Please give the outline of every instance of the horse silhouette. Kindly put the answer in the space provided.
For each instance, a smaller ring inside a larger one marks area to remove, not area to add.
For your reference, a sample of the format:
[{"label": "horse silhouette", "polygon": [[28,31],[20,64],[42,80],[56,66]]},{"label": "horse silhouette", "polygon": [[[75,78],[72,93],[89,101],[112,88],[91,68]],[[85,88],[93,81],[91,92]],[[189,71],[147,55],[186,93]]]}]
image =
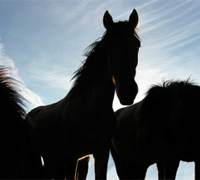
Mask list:
[{"label": "horse silhouette", "polygon": [[1,149],[0,172],[0,178],[3,179],[10,179],[15,177],[15,172],[17,169],[19,161],[19,157],[21,153],[21,144],[18,142],[21,141],[23,135],[21,129],[22,129],[22,125],[23,119],[26,113],[24,109],[23,108],[24,104],[22,99],[23,99],[20,95],[15,89],[15,80],[11,78],[7,75],[7,71],[5,67],[1,66],[0,69],[0,104],[1,110],[0,108],[1,118],[0,134],[1,140]]},{"label": "horse silhouette", "polygon": [[38,107],[29,112],[25,120],[29,130],[30,140],[37,156],[43,156],[45,167],[45,178],[73,179],[75,175],[76,163],[79,158],[93,153],[95,161],[95,175],[96,179],[106,179],[110,142],[114,131],[115,123],[114,113],[112,106],[115,89],[121,104],[127,105],[132,104],[138,91],[138,88],[134,78],[138,61],[138,52],[140,45],[140,40],[135,30],[138,23],[138,16],[136,10],[133,10],[128,21],[114,23],[112,18],[108,11],[105,12],[103,19],[104,26],[107,30],[101,40],[98,41],[89,46],[89,50],[86,54],[87,57],[81,68],[77,70],[74,77],[74,84],[68,94],[62,100],[50,105]]},{"label": "horse silhouette", "polygon": [[[1,118],[0,135],[1,149],[0,172],[0,179],[16,179],[42,177],[43,176],[39,176],[36,166],[33,166],[35,161],[33,156],[31,156],[27,141],[26,140],[24,123],[24,119],[26,115],[25,106],[24,102],[25,100],[19,93],[19,89],[20,83],[9,75],[9,69],[3,66],[0,66],[0,110]],[[32,169],[32,168],[34,168],[34,173]],[[32,170],[32,175],[31,173]]]},{"label": "horse silhouette", "polygon": [[115,114],[118,122],[115,131],[112,141],[112,146],[111,151],[116,167],[118,175],[120,179],[144,179],[145,177],[146,171],[149,166],[157,162],[159,173],[159,179],[175,179],[176,173],[180,160],[189,161],[195,161],[196,165],[196,179],[199,179],[200,148],[198,144],[199,135],[198,126],[199,123],[197,119],[200,108],[197,103],[200,101],[200,87],[191,83],[188,81],[169,81],[160,86],[155,86],[149,90],[147,96],[141,101],[131,106],[117,110]]}]

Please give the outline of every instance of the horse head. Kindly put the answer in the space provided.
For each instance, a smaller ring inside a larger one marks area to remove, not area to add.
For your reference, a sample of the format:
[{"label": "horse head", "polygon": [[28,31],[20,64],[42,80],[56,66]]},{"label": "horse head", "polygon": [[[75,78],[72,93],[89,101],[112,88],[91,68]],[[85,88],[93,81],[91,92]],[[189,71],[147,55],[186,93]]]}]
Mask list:
[{"label": "horse head", "polygon": [[136,28],[138,23],[138,15],[136,10],[134,9],[129,18],[129,21],[121,22],[114,23],[112,18],[108,11],[105,12],[103,19],[104,26],[107,31],[105,37],[107,52],[109,72],[113,81],[119,100],[122,105],[128,105],[132,104],[136,96],[138,91],[138,87],[135,81],[136,68],[138,61],[138,53],[140,45],[140,41],[138,36],[136,32]]}]

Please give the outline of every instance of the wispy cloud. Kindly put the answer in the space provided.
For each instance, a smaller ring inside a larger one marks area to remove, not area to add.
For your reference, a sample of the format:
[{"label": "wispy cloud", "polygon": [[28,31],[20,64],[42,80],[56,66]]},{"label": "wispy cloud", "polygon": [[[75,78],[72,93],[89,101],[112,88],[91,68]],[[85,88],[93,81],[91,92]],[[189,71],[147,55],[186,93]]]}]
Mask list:
[{"label": "wispy cloud", "polygon": [[72,84],[71,80],[71,76],[68,75],[72,72],[66,67],[63,67],[62,64],[60,64],[48,63],[52,60],[51,59],[47,54],[41,53],[36,59],[32,59],[32,61],[29,66],[30,71],[29,72],[29,76],[30,80],[39,81],[44,83],[41,84],[44,84],[53,88],[58,88],[62,90],[69,91],[69,88],[70,90]]},{"label": "wispy cloud", "polygon": [[18,89],[20,94],[29,102],[32,104],[28,104],[27,108],[28,107],[34,107],[40,105],[44,104],[43,103],[41,100],[41,98],[33,92],[26,87],[22,80],[19,76],[18,74],[18,70],[15,65],[12,59],[10,59],[5,53],[4,46],[1,42],[0,45],[0,66],[4,66],[8,68],[8,70],[9,76],[10,76],[20,82]]},{"label": "wispy cloud", "polygon": [[198,60],[200,56],[198,48],[199,47],[198,42],[200,39],[199,30],[200,22],[198,18],[200,14],[199,10],[200,4],[195,1],[170,1],[167,3],[163,3],[163,1],[154,1],[150,6],[146,6],[142,8],[139,8],[140,13],[141,23],[139,26],[142,43],[142,47],[139,56],[139,64],[137,74],[137,78],[140,86],[144,86],[141,84],[149,84],[156,83],[165,79],[183,79],[191,76],[196,79],[200,77],[196,70],[199,65]]}]

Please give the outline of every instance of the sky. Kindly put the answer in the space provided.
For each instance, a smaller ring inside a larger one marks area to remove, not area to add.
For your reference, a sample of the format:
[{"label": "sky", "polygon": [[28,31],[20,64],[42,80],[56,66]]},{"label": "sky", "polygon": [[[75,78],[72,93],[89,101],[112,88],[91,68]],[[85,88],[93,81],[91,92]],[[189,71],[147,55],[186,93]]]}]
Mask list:
[{"label": "sky", "polygon": [[[145,97],[145,93],[153,84],[157,84],[169,79],[178,80],[185,80],[190,77],[196,84],[200,85],[200,0],[106,0],[108,1],[97,0],[0,0],[0,65],[5,65],[11,68],[10,74],[21,82],[20,93],[31,103],[27,103],[27,112],[35,107],[40,105],[53,103],[63,98],[69,91],[73,83],[71,80],[74,72],[81,66],[81,62],[86,58],[83,55],[86,48],[97,39],[101,37],[105,30],[102,23],[102,18],[107,9],[115,21],[123,20],[127,20],[134,7],[139,15],[138,33],[141,39],[141,47],[139,53],[139,60],[137,69],[136,80],[139,87],[139,92],[136,98],[135,103]],[[189,180],[194,178],[194,164],[182,162],[177,175],[177,179],[182,180],[186,179]],[[112,159],[110,157],[108,172],[108,180],[118,179],[115,170]],[[157,172],[155,166],[151,166],[148,171],[146,179],[149,180],[157,178]],[[88,179],[94,179],[93,166],[93,160],[91,160]],[[121,106],[116,96],[113,103],[114,110],[118,110]]]}]

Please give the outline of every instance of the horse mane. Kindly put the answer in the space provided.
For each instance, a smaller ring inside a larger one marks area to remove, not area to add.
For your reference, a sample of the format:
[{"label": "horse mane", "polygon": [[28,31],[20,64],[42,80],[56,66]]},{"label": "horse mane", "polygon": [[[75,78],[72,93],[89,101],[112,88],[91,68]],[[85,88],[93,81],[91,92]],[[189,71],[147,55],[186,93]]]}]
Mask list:
[{"label": "horse mane", "polygon": [[[18,81],[10,77],[9,78],[8,72],[8,68],[7,68],[0,66],[0,98],[1,96],[0,103],[1,107],[5,107],[4,110],[5,111],[9,114],[9,112],[12,113],[12,110],[19,114],[22,117],[20,118],[24,118],[26,116],[26,112],[24,109],[25,106],[24,101],[25,100],[23,96],[18,93],[17,88],[16,88],[19,83]],[[3,113],[5,113],[4,111]]]},{"label": "horse mane", "polygon": [[143,100],[143,102],[141,110],[141,115],[143,120],[147,117],[145,116],[149,116],[150,113],[160,115],[170,107],[172,102],[171,102],[173,95],[174,94],[178,96],[180,95],[181,90],[184,90],[188,88],[197,88],[197,86],[199,91],[200,89],[200,87],[196,85],[188,79],[184,81],[166,81],[159,85],[155,85],[147,91],[146,97]]},{"label": "horse mane", "polygon": [[177,89],[178,88],[185,88],[187,87],[198,86],[196,85],[189,79],[188,79],[184,81],[173,81],[169,80],[162,83],[164,84],[158,85],[160,84],[156,85],[152,85],[154,86],[148,90],[146,94],[146,98],[150,97],[152,98],[157,97],[157,95],[167,91],[168,92],[170,92]]},{"label": "horse mane", "polygon": [[[77,70],[74,73],[74,75],[71,80],[75,80],[74,81],[73,87],[75,87],[82,83],[85,78],[86,77],[90,74],[88,74],[88,69],[90,69],[94,71],[98,70],[97,69],[95,70],[93,65],[98,62],[94,61],[94,58],[95,60],[94,56],[100,47],[100,45],[102,41],[103,38],[104,40],[104,37],[102,37],[99,41],[99,39],[97,40],[86,48],[84,55],[86,58],[85,60],[81,62],[82,66]],[[96,60],[98,60],[101,58],[96,58]],[[94,68],[89,68],[92,67]]]},{"label": "horse mane", "polygon": [[[98,70],[102,70],[102,66],[103,64],[99,55],[98,53],[101,53],[100,55],[103,56],[107,54],[104,54],[103,55],[101,49],[104,48],[104,41],[109,38],[109,37],[111,34],[111,32],[105,31],[105,32],[101,38],[99,38],[85,49],[84,57],[85,55],[86,59],[81,63],[82,65],[79,69],[74,72],[74,75],[71,80],[75,80],[74,81],[72,88],[77,86],[80,84],[82,84],[86,77],[87,78],[89,75],[89,71],[93,71],[97,73],[98,75]],[[114,24],[116,28],[114,29],[119,29],[119,31],[124,29],[124,25],[125,23],[128,28],[128,22],[126,21],[121,21],[114,23]],[[135,29],[133,32],[133,35],[140,41],[141,41],[140,38]],[[94,70],[94,65],[97,68],[95,69]],[[106,53],[106,51],[104,52]],[[98,63],[99,62],[101,63]],[[93,68],[90,68],[91,67]]]}]

